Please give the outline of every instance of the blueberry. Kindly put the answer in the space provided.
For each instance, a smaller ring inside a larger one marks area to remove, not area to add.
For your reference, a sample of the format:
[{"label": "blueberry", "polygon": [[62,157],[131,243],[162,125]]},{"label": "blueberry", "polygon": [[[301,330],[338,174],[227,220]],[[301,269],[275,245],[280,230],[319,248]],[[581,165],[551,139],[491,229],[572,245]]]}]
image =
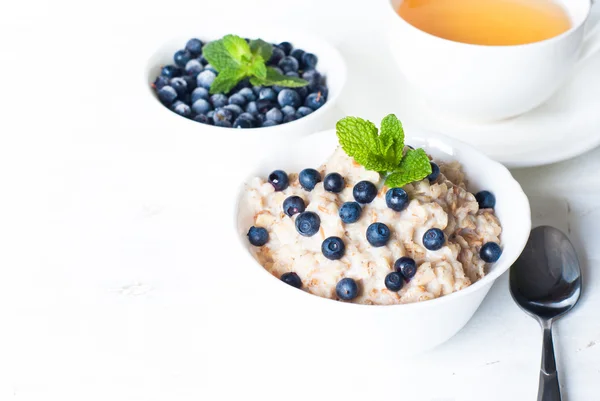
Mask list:
[{"label": "blueberry", "polygon": [[216,126],[218,121],[226,121],[231,122],[233,119],[233,114],[230,110],[223,108],[218,108],[220,109],[216,109],[213,118]]},{"label": "blueberry", "polygon": [[261,127],[270,127],[278,125],[279,123],[275,122],[277,121],[270,120],[266,120],[262,122]]},{"label": "blueberry", "polygon": [[215,94],[210,97],[210,100],[214,108],[219,108],[223,107],[228,104],[228,97],[223,94],[217,93],[219,94]]},{"label": "blueberry", "polygon": [[270,100],[264,99],[259,99],[256,103],[257,108],[258,112],[264,114],[272,108],[275,107],[276,103]]},{"label": "blueberry", "polygon": [[212,122],[212,119],[210,118],[206,115],[202,114],[197,114],[193,119],[194,121],[205,124],[209,124],[209,126]]},{"label": "blueberry", "polygon": [[475,196],[476,201],[478,202],[480,210],[481,209],[491,209],[495,208],[496,201],[495,197],[491,192],[487,191],[479,191]]},{"label": "blueberry", "polygon": [[219,72],[210,64],[206,64],[204,67],[204,69],[212,72],[216,75]]},{"label": "blueberry", "polygon": [[284,200],[283,205],[283,210],[285,214],[291,217],[295,214],[305,212],[305,202],[301,197],[297,196],[290,196]]},{"label": "blueberry", "polygon": [[185,70],[188,75],[191,75],[195,76],[200,73],[203,69],[203,67],[200,61],[196,59],[191,59],[193,60],[188,61],[185,66]]},{"label": "blueberry", "polygon": [[226,120],[215,120],[214,123],[215,126],[228,128],[232,128],[232,124],[230,121]]},{"label": "blueberry", "polygon": [[445,237],[443,231],[437,228],[433,228],[426,231],[424,235],[422,240],[424,245],[426,249],[433,251],[438,250],[442,248],[445,242]]},{"label": "blueberry", "polygon": [[173,59],[176,65],[181,67],[185,67],[187,63],[187,62],[191,60],[192,56],[187,50],[178,50],[174,55]]},{"label": "blueberry", "polygon": [[306,211],[299,214],[296,219],[295,224],[296,229],[300,235],[308,237],[312,236],[318,232],[320,227],[320,219],[318,215],[313,212]]},{"label": "blueberry", "polygon": [[252,90],[256,96],[258,96],[260,92],[263,88],[262,86],[254,86],[253,85]]},{"label": "blueberry", "polygon": [[200,87],[198,87],[193,90],[191,94],[191,99],[192,105],[196,100],[200,99],[209,100],[209,93],[207,89]]},{"label": "blueberry", "polygon": [[152,87],[153,88],[158,91],[159,90],[161,89],[169,83],[169,79],[164,76],[160,75],[161,76],[156,77],[155,81],[153,82]]},{"label": "blueberry", "polygon": [[206,61],[206,59],[202,53],[201,55],[197,57],[197,60],[200,61],[203,66],[205,66],[209,64],[207,59]]},{"label": "blueberry", "polygon": [[326,175],[324,179],[324,189],[329,192],[338,193],[343,190],[345,186],[345,182],[343,177],[338,173],[334,172]]},{"label": "blueberry", "polygon": [[312,110],[316,110],[318,109],[325,104],[326,99],[325,98],[320,92],[316,93],[312,93],[307,96],[304,103],[305,106],[311,108]]},{"label": "blueberry", "polygon": [[300,62],[302,58],[302,57],[305,53],[305,51],[301,49],[297,48],[291,51],[290,56],[294,57],[298,62]]},{"label": "blueberry", "polygon": [[362,209],[359,203],[355,202],[346,202],[342,204],[339,210],[339,215],[343,223],[350,224],[356,222],[360,217]]},{"label": "blueberry", "polygon": [[344,278],[338,282],[336,286],[336,293],[339,298],[346,301],[350,301],[358,296],[358,286],[355,280],[351,278]]},{"label": "blueberry", "polygon": [[432,170],[432,173],[427,177],[430,182],[432,182],[436,181],[440,174],[440,170],[438,165],[436,163],[432,162],[430,162]]},{"label": "blueberry", "polygon": [[320,84],[322,79],[321,74],[317,71],[313,69],[305,69],[305,70],[302,74],[302,78],[308,81],[314,81],[318,84]]},{"label": "blueberry", "polygon": [[353,191],[353,195],[356,201],[363,204],[371,203],[377,195],[377,188],[372,182],[368,181],[360,181],[354,186]]},{"label": "blueberry", "polygon": [[372,224],[367,228],[366,235],[367,240],[373,247],[381,247],[387,244],[390,237],[390,232],[389,228],[385,224],[378,222]]},{"label": "blueberry", "polygon": [[182,78],[186,83],[187,87],[187,91],[188,93],[196,89],[197,85],[197,81],[195,76],[187,75],[182,76]]},{"label": "blueberry", "polygon": [[253,122],[250,119],[242,117],[241,118],[241,114],[240,117],[236,118],[233,124],[233,128],[253,128],[254,126]]},{"label": "blueberry", "polygon": [[324,256],[328,259],[332,260],[336,260],[341,259],[344,255],[345,251],[345,247],[344,243],[342,239],[336,236],[332,236],[325,239],[322,244],[321,249]]},{"label": "blueberry", "polygon": [[386,203],[389,208],[395,211],[399,212],[407,208],[409,203],[409,199],[408,195],[404,189],[400,188],[390,188],[386,193]]},{"label": "blueberry", "polygon": [[266,116],[267,120],[271,120],[276,122],[277,123],[281,123],[283,119],[283,113],[277,108],[271,108],[266,114]]},{"label": "blueberry", "polygon": [[[266,120],[266,119],[265,115],[261,113],[257,113],[255,116],[255,117],[257,121],[258,125],[262,125]],[[274,123],[273,121],[272,123]]]},{"label": "blueberry", "polygon": [[251,85],[248,78],[244,78],[236,84],[232,90],[229,92],[234,93],[236,93],[240,91],[241,89],[246,88],[251,88]]},{"label": "blueberry", "polygon": [[318,57],[314,54],[310,53],[304,53],[302,56],[301,60],[301,64],[303,69],[314,69],[316,66],[318,61]]},{"label": "blueberry", "polygon": [[179,103],[173,106],[173,110],[175,113],[185,117],[187,117],[191,116],[191,108],[186,104],[182,102]]},{"label": "blueberry", "polygon": [[281,170],[276,170],[269,174],[268,178],[268,182],[272,184],[276,192],[277,191],[282,191],[286,189],[289,185],[289,181],[287,173]]},{"label": "blueberry", "polygon": [[324,85],[318,85],[314,87],[311,86],[311,84],[309,84],[309,90],[311,90],[313,94],[314,93],[319,93],[326,98],[327,98],[328,94],[328,88]]},{"label": "blueberry", "polygon": [[308,93],[308,88],[305,86],[297,88],[293,89],[298,93],[301,98],[301,99],[305,99]]},{"label": "blueberry", "polygon": [[234,104],[230,104],[223,107],[223,109],[229,110],[233,115],[231,121],[235,120],[239,115],[243,113],[243,109],[239,106]]},{"label": "blueberry", "polygon": [[284,106],[281,110],[284,115],[285,116],[289,115],[293,115],[296,113],[296,109],[294,107],[290,106]]},{"label": "blueberry", "polygon": [[161,75],[166,76],[164,77],[171,78],[183,75],[182,74],[182,69],[178,67],[171,65],[165,65],[161,70]]},{"label": "blueberry", "polygon": [[295,77],[299,77],[299,74],[298,73],[294,71],[289,71],[291,72],[287,72],[283,75],[288,76]]},{"label": "blueberry", "polygon": [[191,38],[186,44],[185,49],[191,54],[195,56],[199,56],[202,52],[203,42],[200,40],[196,38]]},{"label": "blueberry", "polygon": [[250,243],[255,246],[263,246],[268,242],[269,238],[269,234],[265,228],[252,226],[249,230],[247,234]]},{"label": "blueberry", "polygon": [[157,93],[157,95],[160,101],[164,104],[169,105],[173,103],[177,97],[177,92],[172,87],[167,85],[167,86],[162,87]]},{"label": "blueberry", "polygon": [[202,87],[209,90],[216,77],[216,74],[212,71],[205,69],[204,71],[200,72],[197,76],[197,85],[198,87]]},{"label": "blueberry", "polygon": [[407,257],[401,257],[395,261],[394,266],[395,270],[403,276],[406,280],[410,280],[416,274],[417,268],[416,263],[413,258]]},{"label": "blueberry", "polygon": [[275,101],[277,98],[277,93],[271,88],[262,88],[259,94],[259,98],[260,100],[264,99],[272,101]]},{"label": "blueberry", "polygon": [[250,88],[243,88],[238,91],[239,96],[240,95],[243,96],[246,102],[255,101],[257,98],[252,89]]},{"label": "blueberry", "polygon": [[480,253],[480,257],[484,262],[489,263],[493,263],[498,261],[502,253],[502,249],[497,243],[491,242],[486,242],[481,248]]},{"label": "blueberry", "polygon": [[213,120],[215,112],[216,111],[212,110],[210,111],[206,114],[209,119],[214,122]]},{"label": "blueberry", "polygon": [[285,115],[283,118],[282,123],[286,123],[294,121],[297,119],[295,115]]},{"label": "blueberry", "polygon": [[316,170],[311,168],[303,169],[299,174],[299,183],[305,190],[309,191],[313,190],[317,183],[321,182],[321,177],[320,173]]},{"label": "blueberry", "polygon": [[397,272],[392,272],[388,274],[387,274],[384,280],[384,283],[387,289],[391,291],[397,292],[398,291],[402,288],[403,284],[403,278],[401,274]]},{"label": "blueberry", "polygon": [[251,114],[247,112],[243,112],[238,117],[238,118],[242,118],[252,121],[250,122],[255,122],[256,118]]},{"label": "blueberry", "polygon": [[301,99],[299,95],[296,91],[289,89],[282,89],[277,96],[278,103],[281,107],[290,106],[297,108],[301,105]]},{"label": "blueberry", "polygon": [[280,279],[285,283],[299,289],[302,287],[302,282],[299,276],[294,272],[289,272],[281,275]]},{"label": "blueberry", "polygon": [[271,57],[268,61],[269,66],[270,65],[277,65],[281,59],[283,59],[286,55],[282,49],[274,46],[273,51]]},{"label": "blueberry", "polygon": [[192,105],[192,110],[197,114],[205,114],[209,112],[212,108],[212,107],[208,101],[204,99],[197,99]]},{"label": "blueberry", "polygon": [[282,42],[277,45],[276,46],[281,49],[284,53],[285,55],[289,55],[292,50],[293,47],[292,47],[291,43],[287,42]]},{"label": "blueberry", "polygon": [[246,112],[255,115],[253,114],[258,114],[258,110],[257,103],[254,101],[250,101],[246,106],[245,110]]},{"label": "blueberry", "polygon": [[296,115],[299,118],[305,117],[313,112],[313,110],[307,107],[303,106],[302,106],[298,108]]},{"label": "blueberry", "polygon": [[187,83],[183,78],[179,77],[175,77],[170,80],[170,86],[176,91],[179,96],[179,97],[183,97],[187,91]]},{"label": "blueberry", "polygon": [[281,70],[285,73],[292,71],[297,72],[299,68],[299,64],[295,57],[289,56],[287,56],[285,57],[279,61],[278,66]]},{"label": "blueberry", "polygon": [[[282,86],[277,85],[273,85],[272,88],[277,93],[282,92],[280,91],[287,88]],[[276,70],[281,74],[283,74],[283,71],[280,69],[276,67],[273,68]]]},{"label": "blueberry", "polygon": [[234,94],[229,97],[228,103],[231,104],[237,105],[242,107],[245,106],[246,102],[246,98],[242,95],[238,93]]}]

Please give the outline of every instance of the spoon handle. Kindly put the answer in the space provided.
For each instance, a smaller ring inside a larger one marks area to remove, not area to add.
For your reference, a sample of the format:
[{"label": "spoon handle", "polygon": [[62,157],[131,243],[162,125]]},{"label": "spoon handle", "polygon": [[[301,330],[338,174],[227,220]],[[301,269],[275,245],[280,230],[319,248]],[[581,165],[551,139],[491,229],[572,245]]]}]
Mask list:
[{"label": "spoon handle", "polygon": [[543,347],[538,396],[538,401],[561,401],[559,383],[555,359],[552,332],[552,321],[542,321],[543,335]]}]

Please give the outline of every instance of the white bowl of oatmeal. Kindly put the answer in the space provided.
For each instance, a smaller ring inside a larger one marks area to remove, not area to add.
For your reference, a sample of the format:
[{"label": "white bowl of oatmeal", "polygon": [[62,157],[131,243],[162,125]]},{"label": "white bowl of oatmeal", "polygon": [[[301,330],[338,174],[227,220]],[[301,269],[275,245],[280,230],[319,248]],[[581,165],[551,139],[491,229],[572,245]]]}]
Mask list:
[{"label": "white bowl of oatmeal", "polygon": [[[429,349],[449,339],[466,324],[480,304],[496,279],[510,267],[526,244],[531,225],[529,204],[525,194],[506,168],[466,145],[439,135],[407,129],[407,144],[424,149],[440,167],[441,173],[432,183],[428,179],[404,186],[410,200],[401,212],[388,208],[385,197],[388,188],[383,186],[378,173],[366,170],[351,159],[339,148],[335,130],[322,132],[306,138],[289,148],[283,147],[275,154],[270,155],[257,166],[244,186],[237,207],[237,229],[240,241],[248,254],[249,268],[256,269],[256,285],[275,296],[279,303],[294,311],[291,318],[278,316],[287,333],[300,332],[307,326],[318,328],[319,336],[342,346],[353,347],[368,338],[370,346],[389,353],[389,344],[403,344],[396,351],[400,355]],[[358,221],[348,224],[341,221],[338,211],[343,203],[354,201],[353,188],[360,181],[369,181],[379,186],[375,200],[361,205],[362,212]],[[282,209],[283,200],[294,195],[304,199],[306,211],[316,213],[320,219],[319,231],[311,236],[300,235],[295,226],[299,213],[289,216]],[[322,177],[333,172],[341,173],[346,187],[339,193],[326,192],[322,181],[309,192],[298,183],[298,172],[306,168],[315,168]],[[417,271],[404,281],[400,290],[394,291],[385,283],[386,277],[395,270],[395,262],[404,257],[415,261]],[[367,228],[374,223],[384,223],[389,229],[391,238],[382,246],[374,246],[366,237]],[[326,257],[321,249],[324,239],[338,236],[346,246],[343,257],[333,259]],[[445,238],[440,249],[430,250],[423,244],[423,236],[428,230],[437,228],[444,232]],[[266,178],[276,169],[288,172],[290,185],[284,191],[276,191]],[[487,263],[480,258],[480,248],[487,243],[500,244],[503,253],[495,263]],[[357,294],[350,300],[340,300],[337,283],[349,277],[357,284]],[[247,233],[252,226],[265,228],[270,237],[264,246],[251,246]],[[495,209],[481,209],[473,194],[485,189],[496,195]],[[300,291],[279,279],[293,272],[301,282]]]}]

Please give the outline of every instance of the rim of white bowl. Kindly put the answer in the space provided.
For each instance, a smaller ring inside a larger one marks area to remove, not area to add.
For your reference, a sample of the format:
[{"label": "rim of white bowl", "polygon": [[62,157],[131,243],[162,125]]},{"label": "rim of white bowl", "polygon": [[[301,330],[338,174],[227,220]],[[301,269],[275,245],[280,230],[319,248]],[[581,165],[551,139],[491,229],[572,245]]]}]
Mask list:
[{"label": "rim of white bowl", "polygon": [[[442,134],[419,130],[422,135],[408,136],[406,137],[425,140],[434,138],[468,153],[476,154],[487,162],[487,167],[496,169],[495,177],[501,177],[507,184],[507,190],[512,191],[510,195],[523,205],[521,230],[512,234],[521,234],[517,237],[511,237],[511,243],[516,244],[518,251],[510,255],[503,254],[501,260],[494,265],[494,269],[481,279],[464,289],[434,299],[403,304],[381,305],[371,305],[340,301],[315,295],[302,290],[290,289],[289,296],[308,296],[307,300],[312,299],[312,302],[327,302],[328,305],[352,308],[371,308],[379,310],[383,308],[391,308],[410,309],[430,307],[462,297],[477,291],[487,285],[492,285],[494,281],[508,270],[520,255],[528,240],[531,229],[531,210],[529,200],[520,185],[505,166],[489,157],[471,146],[459,140],[448,137]],[[263,267],[251,254],[241,238],[238,227],[240,202],[241,202],[246,184],[254,175],[245,176],[244,180],[238,187],[237,197],[234,203],[234,230],[240,251],[244,253],[246,258],[265,274],[267,279],[272,279],[274,284],[280,281]],[[331,129],[318,132],[300,140],[308,139],[312,137],[329,134],[336,129]],[[507,244],[504,239],[502,244]]]},{"label": "rim of white bowl", "polygon": [[[305,37],[307,41],[314,42],[320,42],[321,45],[327,48],[327,58],[334,59],[334,64],[339,65],[339,70],[334,71],[340,83],[338,90],[332,93],[329,85],[327,86],[328,92],[327,101],[318,109],[306,116],[290,122],[268,127],[258,127],[239,129],[218,126],[200,123],[188,118],[178,115],[161,103],[152,88],[151,83],[156,77],[152,76],[151,71],[158,66],[152,63],[159,53],[173,42],[181,40],[183,46],[188,39],[195,37],[203,37],[193,33],[189,35],[178,35],[162,41],[146,59],[145,66],[145,72],[143,76],[143,84],[153,103],[158,106],[162,110],[181,120],[187,120],[187,123],[199,124],[201,129],[212,129],[219,130],[220,134],[229,132],[240,134],[239,131],[243,133],[272,132],[277,129],[292,128],[299,126],[304,122],[308,123],[323,116],[329,110],[334,106],[346,85],[347,79],[347,65],[346,61],[338,49],[329,42],[313,35],[299,30],[287,30],[280,36],[284,37],[288,35],[300,39]],[[296,40],[287,38],[285,41],[293,42]],[[247,28],[241,28],[240,31],[246,32]],[[257,35],[242,35],[246,37]],[[320,60],[321,55],[317,54]]]}]

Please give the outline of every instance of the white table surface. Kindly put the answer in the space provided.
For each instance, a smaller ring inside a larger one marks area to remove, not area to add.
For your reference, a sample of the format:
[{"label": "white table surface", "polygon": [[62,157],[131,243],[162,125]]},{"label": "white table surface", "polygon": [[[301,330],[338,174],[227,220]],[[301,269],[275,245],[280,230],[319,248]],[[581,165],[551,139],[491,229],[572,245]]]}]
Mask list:
[{"label": "white table surface", "polygon": [[[380,117],[394,110],[393,76],[376,78],[378,65],[392,62],[383,43],[375,2],[302,0],[194,1],[157,2],[10,2],[0,14],[0,189],[0,400],[106,400],[119,401],[260,399],[265,400],[313,400],[398,399],[422,401],[536,400],[541,337],[536,323],[517,308],[509,296],[506,274],[497,282],[471,322],[449,342],[421,356],[394,361],[372,354],[368,366],[362,363],[369,347],[359,343],[347,361],[331,360],[326,353],[311,356],[310,346],[319,336],[293,345],[267,330],[269,318],[259,313],[266,301],[240,284],[235,256],[227,253],[226,244],[211,235],[222,221],[214,211],[216,171],[203,172],[200,151],[176,142],[170,125],[154,118],[142,105],[139,78],[149,44],[177,34],[176,29],[195,27],[201,32],[203,18],[251,18],[262,25],[275,21],[325,36],[338,46],[350,64],[348,94],[339,105],[344,113]],[[600,276],[598,272],[600,229],[600,148],[570,161],[545,167],[513,171],[531,198],[535,224],[551,223],[568,232],[577,245],[585,276],[583,296],[577,308],[555,326],[555,342],[565,401],[600,400]]]}]

